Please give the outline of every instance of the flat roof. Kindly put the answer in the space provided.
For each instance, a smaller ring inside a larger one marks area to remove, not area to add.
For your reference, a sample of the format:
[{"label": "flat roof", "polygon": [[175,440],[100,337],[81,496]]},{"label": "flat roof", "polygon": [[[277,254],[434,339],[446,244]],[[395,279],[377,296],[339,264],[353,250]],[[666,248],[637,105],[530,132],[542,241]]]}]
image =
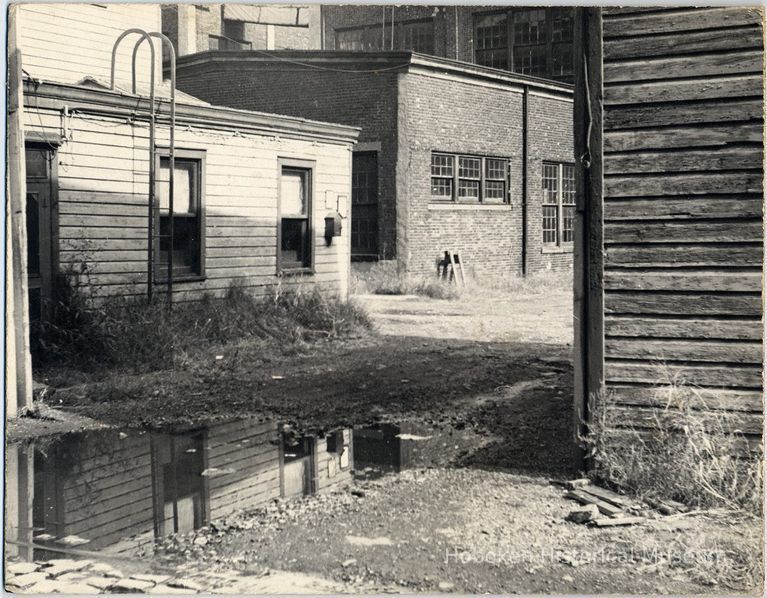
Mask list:
[{"label": "flat roof", "polygon": [[220,51],[201,52],[182,56],[177,59],[177,71],[206,64],[241,63],[263,66],[299,67],[303,69],[354,72],[374,74],[384,72],[409,72],[413,67],[461,76],[469,79],[483,80],[511,86],[522,86],[571,97],[573,93],[573,85],[465,62],[408,51],[377,51],[373,52],[357,51],[303,50],[248,50]]},{"label": "flat roof", "polygon": [[[201,128],[222,128],[245,129],[267,135],[278,135],[302,139],[323,140],[355,144],[361,128],[356,127],[289,116],[198,103],[187,103],[178,97],[176,105],[176,118],[178,123],[191,124]],[[24,78],[25,106],[38,109],[51,108],[58,109],[64,101],[70,109],[115,116],[131,115],[135,118],[148,119],[150,104],[148,96],[103,88],[88,84],[79,85],[36,80]],[[170,102],[168,97],[158,96],[155,100],[157,116],[165,120],[169,118]],[[35,99],[27,101],[31,96]]]}]

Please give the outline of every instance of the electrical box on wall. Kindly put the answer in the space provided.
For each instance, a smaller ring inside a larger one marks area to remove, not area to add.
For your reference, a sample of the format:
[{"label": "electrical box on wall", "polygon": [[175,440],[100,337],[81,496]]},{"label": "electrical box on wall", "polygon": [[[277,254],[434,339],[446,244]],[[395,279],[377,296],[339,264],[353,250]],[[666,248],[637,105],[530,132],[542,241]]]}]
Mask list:
[{"label": "electrical box on wall", "polygon": [[325,218],[325,238],[328,245],[332,243],[333,237],[341,236],[342,230],[342,218],[339,212],[335,211],[330,211]]}]

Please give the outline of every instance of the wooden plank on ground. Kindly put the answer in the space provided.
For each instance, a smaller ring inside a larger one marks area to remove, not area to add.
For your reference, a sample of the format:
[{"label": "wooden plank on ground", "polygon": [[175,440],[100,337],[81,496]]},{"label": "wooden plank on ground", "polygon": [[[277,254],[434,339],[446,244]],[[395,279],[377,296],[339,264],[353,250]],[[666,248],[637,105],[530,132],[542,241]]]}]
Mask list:
[{"label": "wooden plank on ground", "polygon": [[620,514],[623,512],[621,508],[611,504],[597,497],[587,493],[582,489],[569,491],[565,496],[568,498],[574,499],[582,504],[595,504],[601,513],[612,517]]}]

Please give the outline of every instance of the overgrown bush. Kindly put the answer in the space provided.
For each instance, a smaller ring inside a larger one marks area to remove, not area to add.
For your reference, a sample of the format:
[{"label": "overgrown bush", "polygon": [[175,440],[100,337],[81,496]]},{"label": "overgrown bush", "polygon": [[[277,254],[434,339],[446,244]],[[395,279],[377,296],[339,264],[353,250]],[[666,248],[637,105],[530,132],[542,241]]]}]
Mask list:
[{"label": "overgrown bush", "polygon": [[749,454],[745,437],[730,425],[731,413],[710,408],[696,388],[672,382],[666,387],[657,389],[657,396],[663,399],[662,406],[652,410],[647,428],[628,425],[622,415],[610,408],[610,396],[591,397],[592,420],[589,425],[589,432],[583,440],[593,461],[593,477],[610,483],[648,501],[674,500],[695,508],[723,508],[760,514],[762,506],[762,454]]},{"label": "overgrown bush", "polygon": [[62,276],[58,281],[56,294],[50,306],[49,316],[36,332],[36,365],[71,365],[79,367],[122,366],[148,370],[167,368],[169,356],[183,352],[194,353],[212,345],[231,343],[249,339],[257,339],[287,348],[321,338],[336,338],[371,328],[371,324],[366,312],[356,304],[312,290],[275,288],[264,297],[258,297],[239,287],[231,287],[221,299],[205,294],[200,300],[175,304],[170,312],[165,300],[160,296],[150,305],[145,298],[114,297],[97,302],[88,299],[83,290],[68,277]]}]

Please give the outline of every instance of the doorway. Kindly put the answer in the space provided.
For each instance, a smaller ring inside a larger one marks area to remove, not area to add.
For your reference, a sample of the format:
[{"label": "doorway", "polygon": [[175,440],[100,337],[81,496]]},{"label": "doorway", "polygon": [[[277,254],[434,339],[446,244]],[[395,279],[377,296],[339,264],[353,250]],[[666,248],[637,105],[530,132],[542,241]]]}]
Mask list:
[{"label": "doorway", "polygon": [[44,316],[46,303],[51,299],[52,291],[55,253],[54,248],[55,230],[53,217],[55,166],[55,150],[46,145],[28,144],[25,149],[26,181],[26,212],[29,316],[34,330]]}]

